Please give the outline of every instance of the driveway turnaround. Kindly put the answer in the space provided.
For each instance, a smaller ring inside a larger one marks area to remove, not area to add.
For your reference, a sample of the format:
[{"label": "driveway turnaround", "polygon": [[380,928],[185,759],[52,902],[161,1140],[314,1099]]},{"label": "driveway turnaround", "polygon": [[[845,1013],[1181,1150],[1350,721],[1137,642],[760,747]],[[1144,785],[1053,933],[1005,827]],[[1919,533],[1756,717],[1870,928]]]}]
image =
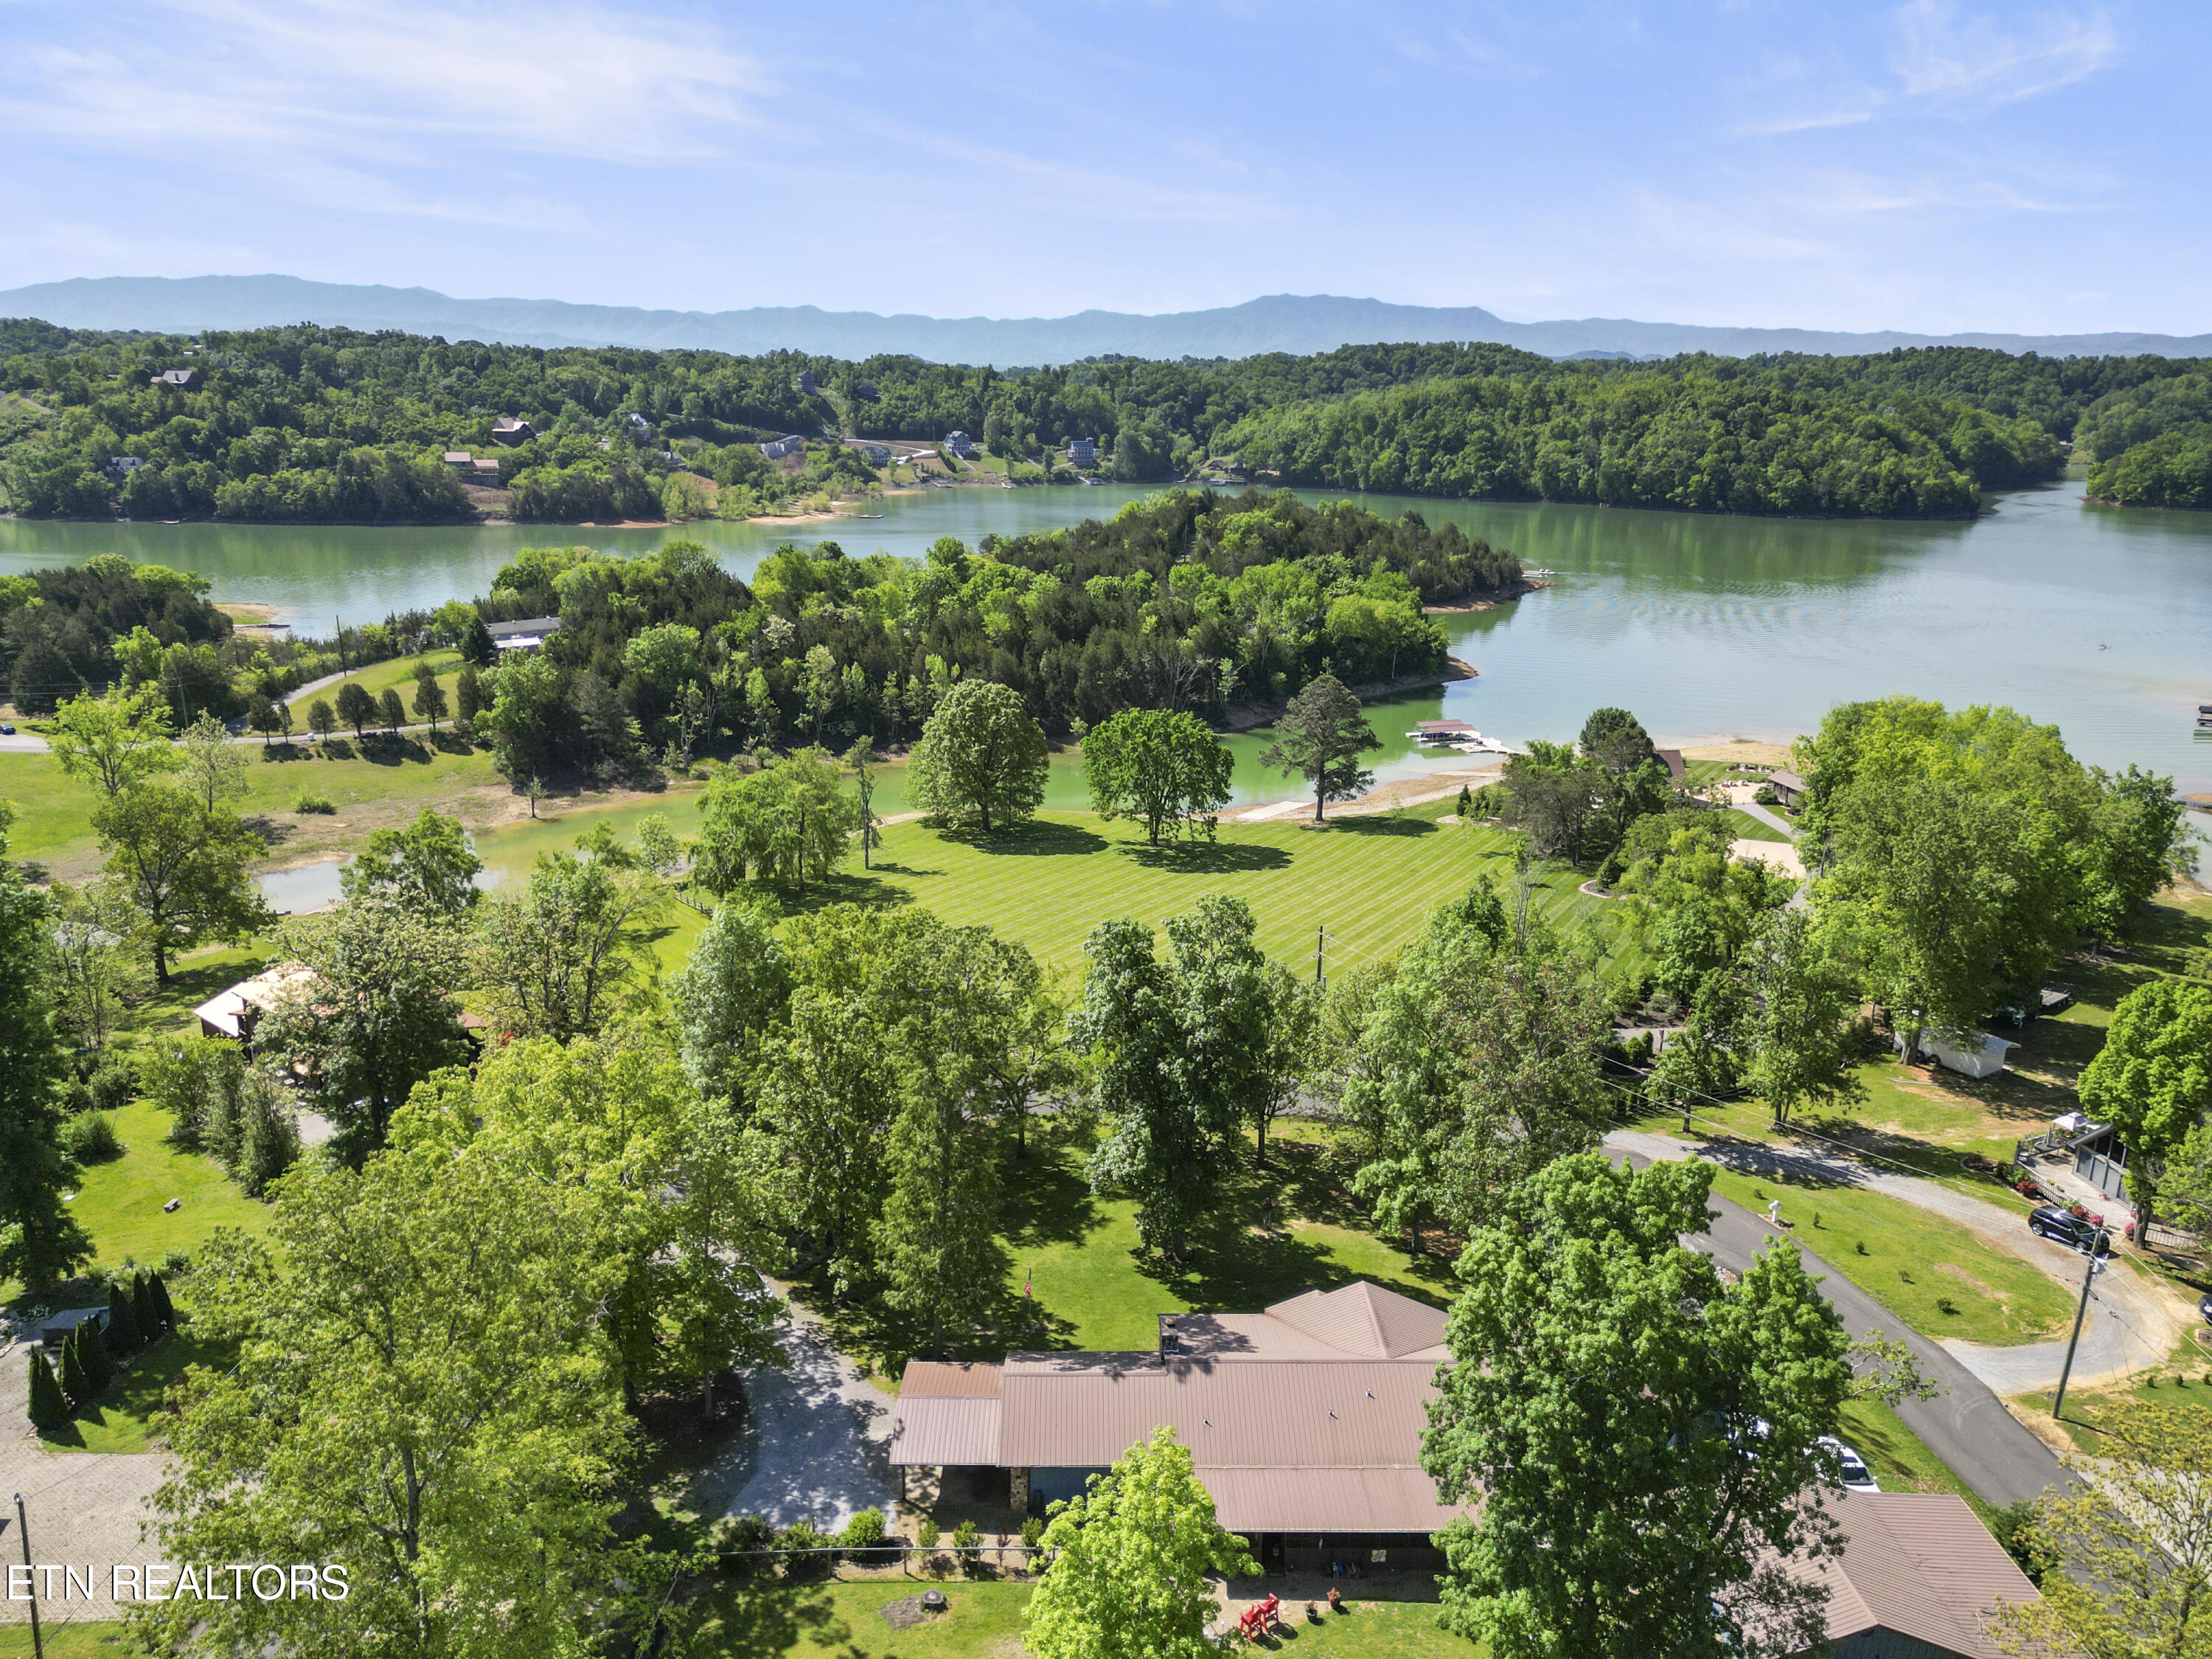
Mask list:
[{"label": "driveway turnaround", "polygon": [[742,1439],[704,1470],[692,1489],[692,1502],[701,1514],[759,1515],[780,1528],[805,1518],[827,1530],[838,1530],[859,1510],[875,1507],[890,1518],[896,1487],[888,1454],[891,1399],[860,1376],[850,1361],[831,1346],[817,1319],[788,1302],[777,1333],[790,1364],[757,1368],[743,1378],[749,1416]]},{"label": "driveway turnaround", "polygon": [[[1941,1390],[1931,1401],[1906,1400],[1895,1407],[1898,1415],[1960,1479],[1986,1502],[1998,1506],[2032,1498],[2069,1479],[2055,1455],[2033,1433],[2011,1416],[1989,1386],[1947,1348],[1918,1335],[1813,1252],[1802,1250],[1806,1268],[1822,1279],[1821,1290],[1855,1339],[1875,1329],[1905,1342],[1923,1375]],[[1761,1216],[1717,1195],[1709,1203],[1717,1213],[1705,1238],[1687,1241],[1708,1250],[1717,1262],[1738,1273],[1746,1272],[1760,1249],[1778,1235]],[[1663,1136],[1619,1129],[1605,1138],[1606,1150],[1626,1156],[1637,1167],[1694,1156],[1690,1144]]]},{"label": "driveway turnaround", "polygon": [[[152,1516],[149,1500],[161,1480],[164,1458],[158,1454],[104,1454],[48,1450],[33,1433],[24,1408],[27,1397],[27,1343],[19,1342],[0,1352],[0,1558],[21,1563],[21,1543],[16,1535],[13,1495],[22,1494],[29,1526],[32,1559],[37,1563],[88,1569],[96,1597],[40,1598],[40,1617],[49,1635],[61,1623],[117,1618],[119,1612],[109,1596],[112,1565],[159,1560],[159,1549],[142,1539],[142,1524]],[[0,1628],[28,1624],[28,1603],[0,1598]]]}]

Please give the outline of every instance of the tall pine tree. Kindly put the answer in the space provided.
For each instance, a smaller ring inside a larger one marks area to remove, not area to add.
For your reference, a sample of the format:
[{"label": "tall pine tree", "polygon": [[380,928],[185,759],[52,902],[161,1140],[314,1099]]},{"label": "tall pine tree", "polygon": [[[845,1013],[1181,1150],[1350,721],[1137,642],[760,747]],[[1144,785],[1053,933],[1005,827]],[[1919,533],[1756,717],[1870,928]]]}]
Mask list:
[{"label": "tall pine tree", "polygon": [[0,802],[0,1279],[16,1277],[33,1292],[46,1289],[92,1255],[91,1240],[60,1200],[70,1170],[57,1142],[64,1056],[54,1024],[48,907],[43,896],[27,887],[17,867],[6,858],[13,808]]},{"label": "tall pine tree", "polygon": [[173,1332],[176,1328],[176,1316],[173,1304],[167,1288],[164,1276],[157,1272],[149,1276],[149,1295],[155,1313],[164,1332]]},{"label": "tall pine tree", "polygon": [[35,1427],[43,1431],[58,1431],[68,1425],[71,1417],[70,1409],[42,1348],[33,1348],[29,1367],[29,1414]]},{"label": "tall pine tree", "polygon": [[137,1328],[128,1293],[119,1281],[111,1281],[108,1291],[108,1341],[118,1353],[127,1352],[138,1346],[143,1337]]},{"label": "tall pine tree", "polygon": [[153,1304],[145,1273],[134,1274],[130,1294],[134,1322],[144,1340],[150,1342],[158,1339],[161,1333],[161,1325]]},{"label": "tall pine tree", "polygon": [[92,1399],[94,1392],[83,1363],[84,1327],[81,1325],[64,1340],[62,1350],[61,1387],[71,1404],[80,1409]]}]

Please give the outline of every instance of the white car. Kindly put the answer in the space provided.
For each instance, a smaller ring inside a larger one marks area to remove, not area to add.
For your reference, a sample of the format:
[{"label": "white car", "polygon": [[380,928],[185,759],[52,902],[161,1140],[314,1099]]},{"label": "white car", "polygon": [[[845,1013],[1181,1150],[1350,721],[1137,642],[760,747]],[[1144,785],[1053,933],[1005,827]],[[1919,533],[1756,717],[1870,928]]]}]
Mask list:
[{"label": "white car", "polygon": [[1877,1493],[1881,1490],[1866,1462],[1856,1450],[1833,1437],[1822,1437],[1817,1443],[1834,1455],[1839,1467],[1842,1486],[1847,1491],[1863,1493]]}]

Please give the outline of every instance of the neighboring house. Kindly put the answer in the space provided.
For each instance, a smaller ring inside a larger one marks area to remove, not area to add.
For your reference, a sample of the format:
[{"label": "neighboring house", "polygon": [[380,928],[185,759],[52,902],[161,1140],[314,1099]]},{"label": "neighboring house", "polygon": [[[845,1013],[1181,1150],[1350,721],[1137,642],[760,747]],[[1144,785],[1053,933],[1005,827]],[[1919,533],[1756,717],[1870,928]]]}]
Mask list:
[{"label": "neighboring house", "polygon": [[872,465],[879,467],[888,465],[890,459],[890,453],[887,446],[876,442],[855,440],[848,441],[848,445],[860,453]]},{"label": "neighboring house", "polygon": [[798,434],[785,434],[775,440],[760,444],[758,447],[763,456],[772,460],[779,460],[791,455],[805,453],[805,439]]},{"label": "neighboring house", "polygon": [[966,459],[974,458],[975,452],[972,439],[963,431],[954,431],[946,437],[943,447],[947,453],[957,459]]},{"label": "neighboring house", "polygon": [[1784,1564],[1784,1571],[1800,1583],[1825,1583],[1827,1590],[1826,1659],[1937,1659],[1937,1656],[1962,1656],[1964,1659],[2001,1659],[2004,1650],[1988,1635],[1986,1623],[1999,1604],[2039,1601],[2039,1593],[1960,1497],[1945,1494],[1831,1492],[1822,1499],[1839,1526],[1841,1553],[1814,1563],[1799,1556]]},{"label": "neighboring house", "polygon": [[2112,1128],[2108,1126],[2095,1128],[2066,1150],[2072,1153],[2075,1171],[2115,1203],[2127,1203],[2126,1170],[2130,1154],[2124,1144],[2118,1141]]},{"label": "neighboring house", "polygon": [[625,416],[627,424],[635,431],[649,434],[653,429],[649,420],[640,412],[631,411]]},{"label": "neighboring house", "polygon": [[1070,465],[1080,468],[1094,468],[1097,463],[1097,441],[1087,438],[1072,438],[1067,444],[1066,456]]},{"label": "neighboring house", "polygon": [[1686,771],[1685,763],[1680,750],[1675,749],[1655,748],[1655,755],[1665,767],[1671,780],[1679,781],[1684,777]]},{"label": "neighboring house", "polygon": [[251,1054],[253,1031],[262,1016],[273,1007],[284,991],[312,976],[312,970],[299,962],[283,963],[227,988],[193,1009],[204,1036],[239,1041]]},{"label": "neighboring house", "polygon": [[493,422],[490,436],[494,442],[507,447],[515,447],[528,442],[538,435],[538,429],[529,422],[514,417],[500,417]]},{"label": "neighboring house", "polygon": [[816,377],[811,370],[802,370],[796,378],[796,388],[802,395],[810,396],[818,395],[820,386]]},{"label": "neighboring house", "polygon": [[36,1328],[40,1346],[50,1350],[58,1350],[80,1326],[89,1323],[97,1330],[106,1331],[108,1322],[108,1309],[104,1305],[63,1310],[50,1316],[40,1322]]},{"label": "neighboring house", "polygon": [[880,392],[873,383],[863,380],[854,383],[852,395],[854,399],[872,403],[880,402]]},{"label": "neighboring house", "polygon": [[477,482],[495,485],[499,483],[500,462],[493,458],[477,458],[471,464],[470,470]]},{"label": "neighboring house", "polygon": [[1438,1503],[1434,1480],[1419,1466],[1419,1445],[1437,1365],[1447,1358],[1443,1311],[1361,1281],[1332,1291],[1312,1291],[1256,1313],[1161,1315],[1157,1351],[1013,1353],[1002,1364],[908,1362],[893,1414],[890,1458],[894,1467],[1004,1470],[1011,1506],[1032,1512],[1085,1491],[1087,1481],[1164,1424],[1189,1448],[1224,1527],[1246,1535],[1267,1571],[1328,1571],[1332,1563],[1358,1563],[1364,1571],[1410,1568],[1433,1572],[1444,1564],[1430,1535],[1465,1510]]},{"label": "neighboring house", "polygon": [[197,391],[203,383],[202,372],[196,368],[172,368],[152,376],[153,384],[183,392]]},{"label": "neighboring house", "polygon": [[458,470],[465,471],[472,469],[474,463],[471,453],[465,451],[446,451],[442,458],[444,464]]},{"label": "neighboring house", "polygon": [[1794,809],[1802,805],[1808,792],[1808,787],[1801,775],[1788,769],[1778,769],[1769,775],[1767,782],[1778,805]]},{"label": "neighboring house", "polygon": [[489,623],[486,628],[499,652],[529,651],[541,647],[546,637],[559,631],[562,625],[559,617],[544,617]]},{"label": "neighboring house", "polygon": [[120,480],[146,464],[142,458],[132,456],[112,456],[107,462],[105,470],[109,477]]}]

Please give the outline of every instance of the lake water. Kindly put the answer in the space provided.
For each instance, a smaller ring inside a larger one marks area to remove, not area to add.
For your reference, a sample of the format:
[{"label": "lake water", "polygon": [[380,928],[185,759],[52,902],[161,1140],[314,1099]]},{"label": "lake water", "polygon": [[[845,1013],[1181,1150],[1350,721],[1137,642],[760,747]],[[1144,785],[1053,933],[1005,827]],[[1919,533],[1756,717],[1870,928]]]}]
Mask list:
[{"label": "lake water", "polygon": [[[1364,504],[1389,515],[1412,506],[1559,573],[1553,586],[1490,612],[1442,618],[1456,654],[1477,665],[1481,677],[1377,711],[1386,778],[1431,766],[1402,737],[1418,718],[1459,717],[1508,742],[1571,738],[1594,706],[1630,707],[1662,743],[1787,736],[1812,728],[1835,702],[1903,692],[1960,705],[2000,702],[2060,726],[2078,757],[2105,767],[2143,763],[2192,793],[2212,790],[2212,738],[2194,730],[2196,705],[2212,702],[2212,515],[2086,505],[2079,480],[2005,495],[1973,522],[1913,523],[1753,519],[1575,507],[1367,497]],[[570,541],[631,552],[683,537],[706,542],[740,575],[780,544],[837,540],[848,552],[917,555],[938,537],[1017,533],[1106,514],[1141,491],[1103,488],[946,490],[885,497],[881,518],[784,526],[703,523],[666,529],[537,527],[392,529],[0,521],[0,574],[80,559],[106,550],[201,572],[221,599],[262,601],[308,629],[480,592],[516,547]],[[1240,798],[1279,797],[1288,790],[1250,765],[1262,739],[1237,738]],[[1060,769],[1054,796],[1080,787]]]}]

